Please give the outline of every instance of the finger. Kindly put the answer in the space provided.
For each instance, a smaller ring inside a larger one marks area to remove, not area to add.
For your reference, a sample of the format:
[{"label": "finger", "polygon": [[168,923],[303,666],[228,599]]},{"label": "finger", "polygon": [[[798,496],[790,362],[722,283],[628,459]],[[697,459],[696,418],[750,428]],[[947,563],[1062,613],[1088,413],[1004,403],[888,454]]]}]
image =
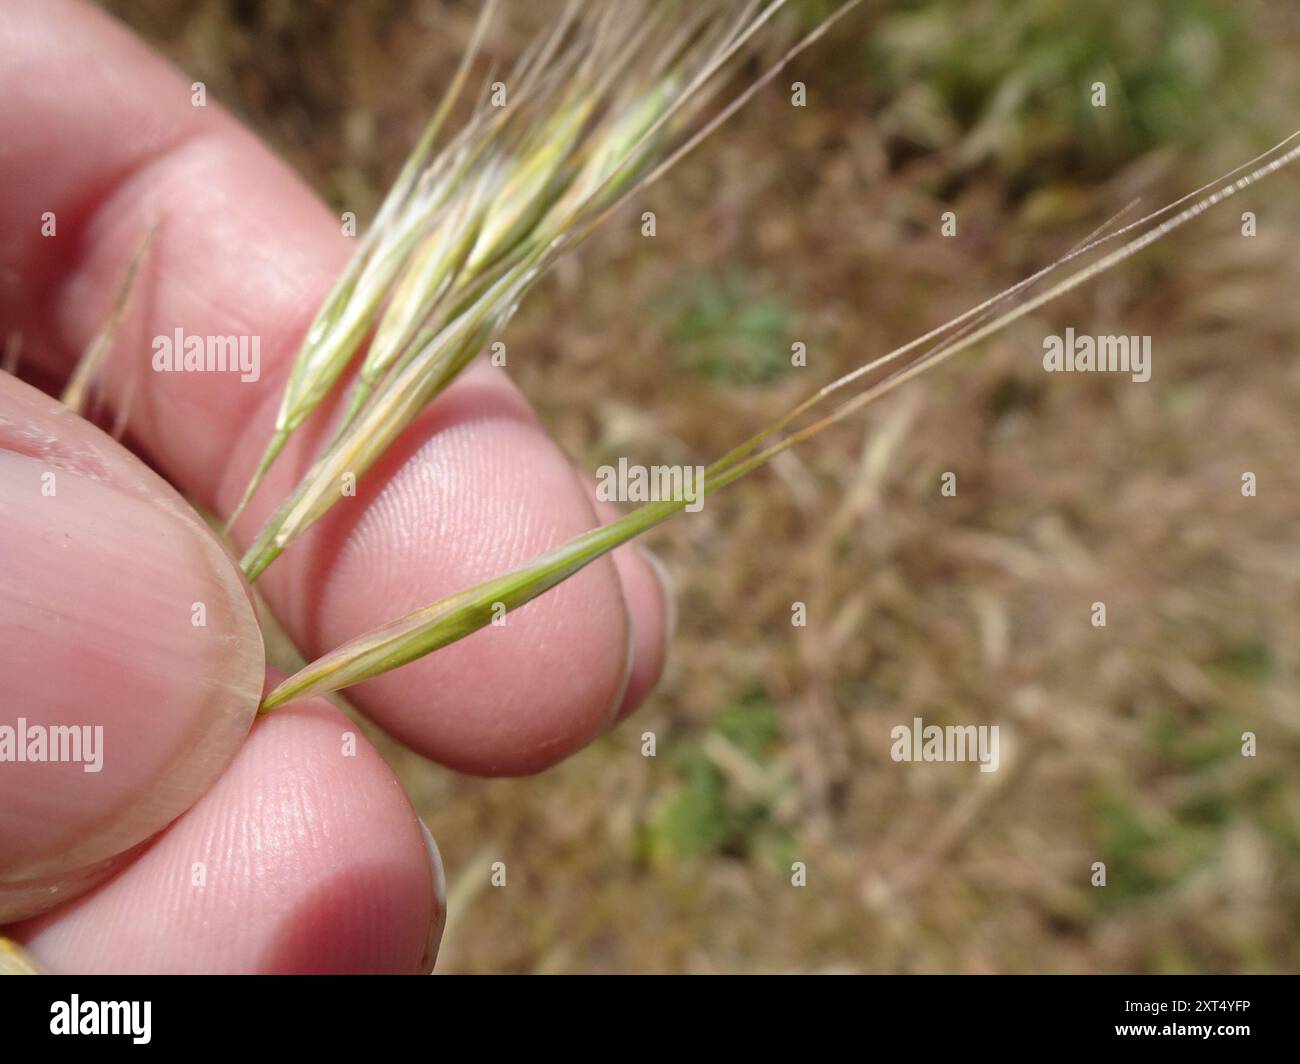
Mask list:
[{"label": "finger", "polygon": [[[269,570],[259,584],[285,623],[314,653],[513,567],[592,527],[598,520],[566,457],[555,447],[519,395],[490,367],[481,362],[422,416],[340,503]],[[395,737],[451,767],[488,776],[539,772],[572,752],[614,723],[631,670],[632,624],[613,562],[604,558],[551,593],[434,654],[347,690],[349,698]],[[297,436],[245,518],[255,529],[308,466],[313,450],[330,433],[328,418]],[[264,435],[255,430],[248,439],[250,463]],[[269,429],[273,411],[267,407],[253,424]],[[232,505],[238,489],[232,483],[221,501]]]},{"label": "finger", "polygon": [[50,398],[5,375],[0,375],[0,921],[45,908],[107,871],[107,861],[155,833],[193,802],[227,764],[252,721],[263,683],[262,641],[251,603],[234,560],[175,491],[109,438]]},{"label": "finger", "polygon": [[48,971],[82,973],[417,973],[431,970],[445,918],[445,887],[438,853],[385,763],[345,717],[319,699],[261,718],[225,774],[207,794],[124,871],[75,903],[10,930]]},{"label": "finger", "polygon": [[[44,76],[63,85],[60,95],[37,92],[9,66],[0,76],[0,92],[17,92],[15,147],[0,162],[15,193],[0,204],[0,225],[31,225],[45,208],[73,217],[76,252],[61,253],[34,237],[0,275],[0,308],[23,322],[39,359],[65,367],[97,326],[113,286],[152,217],[164,218],[139,279],[139,295],[121,335],[139,337],[133,356],[112,358],[105,377],[110,404],[132,397],[130,432],[135,443],[187,492],[219,513],[229,512],[267,439],[285,370],[312,310],[351,249],[335,223],[291,174],[213,107],[190,108],[190,88],[97,14],[56,2],[20,18],[7,47],[42,45]],[[315,656],[368,629],[542,552],[593,525],[595,518],[565,461],[501,371],[479,366],[438,400],[343,504],[267,572],[265,594],[305,654]],[[385,727],[428,755],[470,772],[534,772],[581,746],[608,724],[624,702],[633,632],[664,628],[655,596],[626,596],[613,564],[605,560],[511,617],[509,622],[353,691],[358,705]],[[191,336],[259,336],[262,369],[257,382],[240,382],[237,375],[154,373],[147,368],[149,339],[179,328]],[[263,517],[307,462],[310,434],[299,434],[248,516]],[[59,160],[76,174],[48,187],[41,176],[52,168],[37,149],[50,140],[83,146]],[[254,519],[237,528],[244,543],[256,531]],[[57,29],[49,28],[44,11],[58,12]],[[129,84],[111,74],[131,69]]]}]

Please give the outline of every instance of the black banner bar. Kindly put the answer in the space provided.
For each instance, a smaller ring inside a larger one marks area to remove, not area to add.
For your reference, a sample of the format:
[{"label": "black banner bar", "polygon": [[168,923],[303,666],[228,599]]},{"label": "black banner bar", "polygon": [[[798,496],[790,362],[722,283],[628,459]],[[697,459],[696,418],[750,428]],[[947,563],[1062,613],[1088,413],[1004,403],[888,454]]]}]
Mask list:
[{"label": "black banner bar", "polygon": [[[373,1051],[386,1043],[422,1045],[435,1055],[444,1039],[481,1045],[490,1056],[504,1048],[550,1052],[568,1045],[607,1048],[637,1045],[669,1052],[706,1045],[821,1051],[842,1039],[859,1048],[969,1049],[1130,1047],[1138,1051],[1250,1054],[1289,1046],[1294,1039],[1297,983],[1292,977],[1204,976],[1022,976],[984,977],[871,976],[865,977],[716,977],[704,982],[672,977],[432,978],[14,977],[0,983],[0,1013],[6,1050],[44,1053],[62,1044],[95,1049],[111,1042],[130,1050],[233,1049],[244,1047]],[[29,1059],[6,1051],[6,1059]]]}]

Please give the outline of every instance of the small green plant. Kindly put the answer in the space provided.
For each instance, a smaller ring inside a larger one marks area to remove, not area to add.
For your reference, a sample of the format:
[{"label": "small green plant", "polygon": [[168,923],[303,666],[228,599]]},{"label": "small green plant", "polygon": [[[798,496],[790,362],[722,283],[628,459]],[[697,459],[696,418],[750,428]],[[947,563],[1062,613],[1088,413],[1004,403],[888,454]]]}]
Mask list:
[{"label": "small green plant", "polygon": [[[1230,6],[1206,0],[1156,0],[1135,4],[1120,0],[1098,0],[1085,4],[1065,4],[1055,0],[942,0],[926,4],[903,3],[882,17],[867,47],[867,63],[897,102],[884,119],[897,135],[929,147],[954,148],[962,166],[991,165],[1015,183],[1041,185],[1049,171],[1073,177],[1102,177],[1127,161],[1173,141],[1191,142],[1212,126],[1202,116],[1224,110],[1228,88],[1251,77],[1252,66],[1239,16]],[[1105,105],[1095,105],[1091,87],[1105,85]]]},{"label": "small green plant", "polygon": [[781,863],[792,850],[791,837],[774,819],[774,810],[787,785],[770,760],[779,736],[779,718],[773,705],[763,695],[754,695],[725,709],[702,739],[677,745],[672,764],[678,784],[655,810],[645,830],[645,848],[651,857],[692,859],[716,852],[741,857],[759,854]]},{"label": "small green plant", "polygon": [[786,351],[793,313],[788,303],[779,297],[756,295],[747,281],[739,274],[721,278],[705,276],[680,282],[666,300],[666,310],[673,322],[671,336],[681,367],[723,387],[771,383],[791,367]]}]

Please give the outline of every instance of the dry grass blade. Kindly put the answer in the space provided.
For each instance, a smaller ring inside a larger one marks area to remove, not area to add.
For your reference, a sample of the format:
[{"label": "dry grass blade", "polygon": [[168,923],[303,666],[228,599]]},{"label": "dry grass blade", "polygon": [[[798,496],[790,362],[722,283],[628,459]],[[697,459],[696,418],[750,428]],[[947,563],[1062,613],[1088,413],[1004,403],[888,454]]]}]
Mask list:
[{"label": "dry grass blade", "polygon": [[61,401],[74,412],[83,413],[91,390],[95,383],[111,350],[119,328],[130,304],[130,300],[139,271],[160,223],[156,220],[145,234],[129,262],[107,318],[84,351],[61,397]]},{"label": "dry grass blade", "polygon": [[15,376],[21,360],[22,344],[22,334],[16,331],[12,331],[6,336],[2,354],[0,352],[0,371]]},{"label": "dry grass blade", "polygon": [[0,975],[36,975],[43,974],[42,970],[28,951],[15,941],[6,937],[0,936]]},{"label": "dry grass blade", "polygon": [[[1013,308],[993,316],[993,309],[1057,267],[1106,242],[1165,215],[1188,200],[1187,196],[1107,236],[1088,240],[1050,266],[910,344],[889,353],[838,379],[714,464],[705,472],[704,491],[718,490],[952,356],[979,343],[1013,323],[1116,266],[1243,189],[1300,158],[1300,146],[1281,151],[1300,135],[1300,130],[1251,162],[1269,161],[1224,185],[1244,168],[1240,167],[1209,185],[1213,192]],[[458,640],[487,625],[502,609],[511,610],[532,600],[596,559],[686,508],[684,500],[648,503],[608,525],[590,531],[523,566],[434,603],[353,640],[305,667],[271,692],[263,702],[264,712],[301,697],[329,692],[386,672]],[[872,373],[894,365],[887,374],[816,421],[759,450],[760,445],[827,398]],[[905,363],[901,358],[941,335],[939,343]]]}]

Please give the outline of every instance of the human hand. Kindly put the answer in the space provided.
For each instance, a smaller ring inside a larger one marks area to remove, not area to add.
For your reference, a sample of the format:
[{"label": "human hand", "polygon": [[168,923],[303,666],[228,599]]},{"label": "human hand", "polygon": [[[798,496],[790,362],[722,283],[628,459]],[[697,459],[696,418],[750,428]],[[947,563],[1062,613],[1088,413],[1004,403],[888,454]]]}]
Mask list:
[{"label": "human hand", "polygon": [[[41,735],[60,725],[86,726],[99,763],[0,760],[0,918],[43,966],[60,971],[421,971],[431,966],[445,915],[438,853],[386,764],[343,715],[322,700],[294,704],[251,723],[264,684],[262,639],[239,568],[182,496],[220,516],[230,512],[270,432],[285,372],[315,308],[353,248],[336,220],[280,162],[214,104],[192,106],[191,84],[100,12],[66,0],[4,0],[0,43],[0,335],[22,334],[21,376],[56,393],[107,313],[126,265],[151,223],[160,222],[100,384],[109,412],[124,413],[131,453],[33,387],[0,373],[0,727]],[[546,550],[607,517],[502,371],[481,363],[467,371],[329,514],[258,582],[269,606],[308,656]],[[533,773],[564,758],[630,712],[655,684],[665,656],[667,597],[645,555],[625,547],[496,626],[350,691],[354,705],[390,734],[446,766],[483,775]],[[238,373],[154,372],[149,344],[182,328],[186,336],[258,337],[260,379],[244,383]],[[308,463],[328,424],[300,431],[234,532],[243,546]]]}]

